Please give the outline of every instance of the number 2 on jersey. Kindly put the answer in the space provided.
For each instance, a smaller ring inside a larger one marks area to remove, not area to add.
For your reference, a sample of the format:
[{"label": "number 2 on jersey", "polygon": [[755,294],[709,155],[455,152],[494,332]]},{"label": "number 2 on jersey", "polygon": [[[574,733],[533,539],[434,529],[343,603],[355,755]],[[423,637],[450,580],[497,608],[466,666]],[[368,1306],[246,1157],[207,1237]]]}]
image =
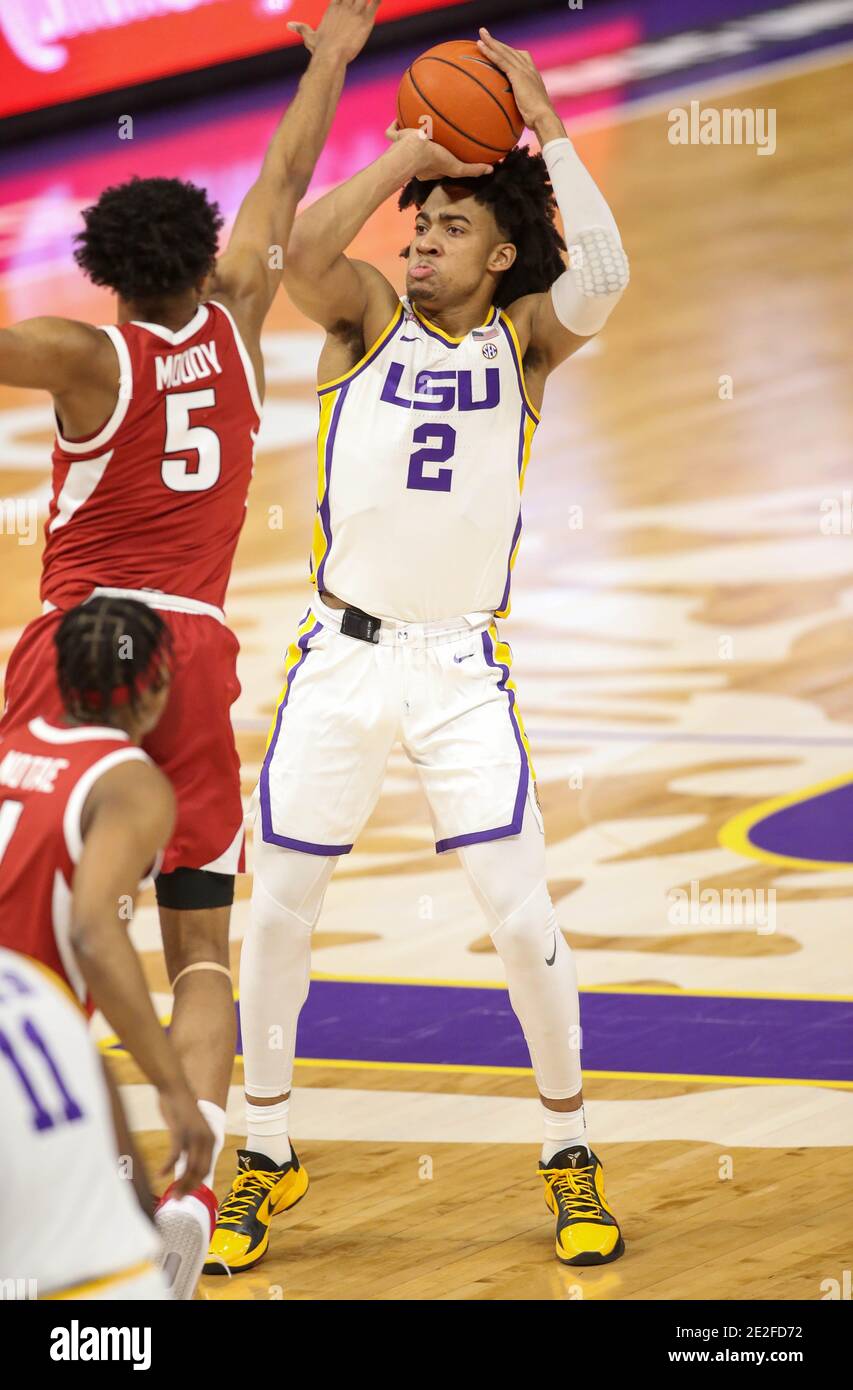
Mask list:
[{"label": "number 2 on jersey", "polygon": [[[452,468],[439,468],[436,473],[425,474],[424,464],[443,464],[452,459],[456,444],[456,431],[452,426],[440,423],[419,425],[413,433],[413,443],[427,446],[415,451],[410,457],[407,484],[407,488],[414,489],[450,492],[452,483]],[[440,443],[429,443],[436,440]]]}]

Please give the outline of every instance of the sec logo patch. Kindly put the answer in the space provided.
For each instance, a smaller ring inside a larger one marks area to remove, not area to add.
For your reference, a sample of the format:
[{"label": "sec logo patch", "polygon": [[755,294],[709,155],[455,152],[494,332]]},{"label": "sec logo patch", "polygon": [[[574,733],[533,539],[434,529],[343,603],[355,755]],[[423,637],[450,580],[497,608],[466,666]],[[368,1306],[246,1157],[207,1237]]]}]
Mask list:
[{"label": "sec logo patch", "polygon": [[496,357],[498,352],[498,348],[496,344],[492,343],[487,343],[483,345],[482,350],[483,355],[488,359],[492,359]]}]

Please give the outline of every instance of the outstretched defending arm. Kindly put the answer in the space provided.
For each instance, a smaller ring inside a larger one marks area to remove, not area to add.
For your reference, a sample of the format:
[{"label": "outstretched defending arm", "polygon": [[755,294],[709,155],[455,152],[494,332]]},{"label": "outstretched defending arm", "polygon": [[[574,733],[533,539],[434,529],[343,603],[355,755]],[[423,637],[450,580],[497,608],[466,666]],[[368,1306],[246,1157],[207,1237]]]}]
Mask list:
[{"label": "outstretched defending arm", "polygon": [[109,369],[114,368],[116,387],[118,383],[118,370],[114,349],[104,334],[86,323],[54,317],[40,317],[23,321],[12,327],[0,330],[0,384],[50,391],[56,397],[60,397],[78,383],[85,372],[91,372],[93,381],[98,380],[99,373],[109,379]]},{"label": "outstretched defending arm", "polygon": [[301,23],[290,24],[312,51],[311,61],[294,98],[272,138],[259,175],[245,197],[237,215],[226,251],[219,259],[211,291],[214,296],[229,299],[249,321],[249,327],[259,332],[279,285],[297,205],[306,192],[330,128],[344,82],[347,64],[361,51],[372,29],[380,0],[331,0],[316,33]]},{"label": "outstretched defending arm", "polygon": [[629,282],[629,267],[616,223],[607,202],[579,158],[549,98],[543,80],[528,52],[515,50],[493,38],[487,29],[481,28],[479,43],[482,53],[506,73],[524,121],[539,140],[563,223],[570,265],[546,293],[530,296],[523,302],[529,325],[528,343],[543,354],[550,370],[602,328]]}]

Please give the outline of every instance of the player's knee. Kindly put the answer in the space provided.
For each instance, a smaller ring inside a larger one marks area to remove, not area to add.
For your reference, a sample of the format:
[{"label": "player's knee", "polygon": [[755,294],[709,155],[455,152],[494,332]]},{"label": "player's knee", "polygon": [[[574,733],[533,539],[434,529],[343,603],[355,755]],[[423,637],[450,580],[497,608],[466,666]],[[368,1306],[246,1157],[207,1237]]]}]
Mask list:
[{"label": "player's knee", "polygon": [[155,885],[158,905],[161,910],[161,926],[167,963],[173,979],[190,967],[205,963],[227,971],[229,967],[229,930],[230,910],[234,889],[234,876],[193,869],[178,869],[172,873],[158,876]]},{"label": "player's knee", "polygon": [[296,932],[311,932],[319,916],[327,887],[337,860],[273,847],[263,844],[256,849],[255,857],[251,913],[252,929],[276,931],[291,928]]},{"label": "player's knee", "polygon": [[543,949],[550,926],[557,930],[555,913],[546,882],[542,879],[519,904],[517,892],[513,894],[507,893],[504,904],[497,902],[494,906],[501,919],[491,933],[495,947],[504,962],[515,962],[522,964],[540,961],[543,957]]},{"label": "player's knee", "polygon": [[262,959],[267,952],[273,952],[277,961],[299,962],[304,952],[309,950],[315,920],[305,920],[302,914],[270,894],[264,884],[256,879],[253,888],[249,927],[244,935],[244,952],[249,951],[254,955],[259,952]]},{"label": "player's knee", "polygon": [[233,905],[235,876],[197,868],[177,868],[171,872],[159,874],[155,882],[156,899],[159,906],[172,911],[207,913]]}]

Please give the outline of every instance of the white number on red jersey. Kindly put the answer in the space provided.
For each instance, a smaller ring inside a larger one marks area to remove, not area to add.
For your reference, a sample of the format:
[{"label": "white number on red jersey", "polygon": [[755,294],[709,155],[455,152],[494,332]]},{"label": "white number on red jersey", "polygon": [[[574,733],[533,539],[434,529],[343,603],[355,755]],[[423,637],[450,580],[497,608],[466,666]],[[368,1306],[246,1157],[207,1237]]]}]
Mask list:
[{"label": "white number on red jersey", "polygon": [[0,806],[0,861],[2,860],[24,808],[23,803],[9,800],[5,800]]},{"label": "white number on red jersey", "polygon": [[191,470],[189,458],[164,458],[161,464],[161,476],[167,487],[176,492],[204,491],[213,487],[220,476],[221,462],[221,451],[219,438],[213,429],[206,426],[190,425],[190,415],[193,410],[212,407],[216,405],[215,389],[209,389],[165,395],[166,417],[166,436],[164,452],[170,454],[185,450],[195,450],[198,455],[198,465]]}]

